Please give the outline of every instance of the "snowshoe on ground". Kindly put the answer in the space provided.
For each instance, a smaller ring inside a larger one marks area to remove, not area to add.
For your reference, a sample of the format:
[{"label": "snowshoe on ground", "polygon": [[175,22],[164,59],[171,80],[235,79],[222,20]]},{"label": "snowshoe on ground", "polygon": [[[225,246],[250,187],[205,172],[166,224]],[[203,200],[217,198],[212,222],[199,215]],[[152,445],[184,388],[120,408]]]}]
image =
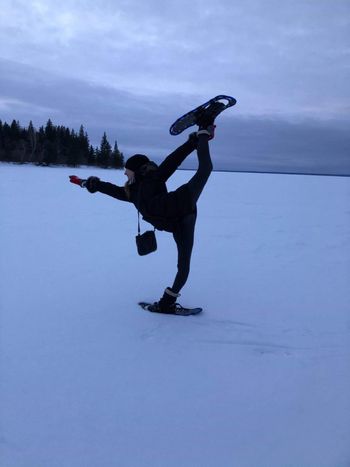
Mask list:
[{"label": "snowshoe on ground", "polygon": [[201,308],[191,309],[182,307],[179,303],[176,303],[177,298],[180,296],[180,293],[175,292],[171,287],[167,287],[164,291],[163,295],[158,302],[152,304],[144,303],[140,303],[140,307],[141,306],[149,311],[154,312],[167,314],[180,315],[186,316],[192,314],[196,314],[203,310]]},{"label": "snowshoe on ground", "polygon": [[168,314],[184,316],[194,315],[200,313],[202,310],[202,308],[186,308],[182,307],[179,303],[175,303],[171,305],[165,310],[160,308],[159,303],[160,302],[156,302],[152,304],[147,302],[139,302],[139,304],[142,308],[151,312],[155,312],[164,314]]},{"label": "snowshoe on ground", "polygon": [[[204,129],[213,124],[217,116],[226,109],[236,104],[236,99],[230,96],[223,95],[219,95],[183,115],[172,124],[169,131],[171,135],[177,135],[181,133],[186,129],[194,125],[198,125],[200,129]],[[227,101],[225,103],[221,101]]]}]

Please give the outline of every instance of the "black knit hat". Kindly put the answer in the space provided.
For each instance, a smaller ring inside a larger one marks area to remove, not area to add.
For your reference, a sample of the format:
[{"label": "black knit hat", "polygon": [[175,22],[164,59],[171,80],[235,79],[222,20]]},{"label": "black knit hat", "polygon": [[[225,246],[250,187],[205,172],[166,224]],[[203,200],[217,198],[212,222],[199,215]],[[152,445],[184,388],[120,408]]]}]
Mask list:
[{"label": "black knit hat", "polygon": [[135,154],[128,159],[125,164],[125,168],[131,170],[135,172],[143,165],[149,162],[149,158],[147,156],[140,154]]}]

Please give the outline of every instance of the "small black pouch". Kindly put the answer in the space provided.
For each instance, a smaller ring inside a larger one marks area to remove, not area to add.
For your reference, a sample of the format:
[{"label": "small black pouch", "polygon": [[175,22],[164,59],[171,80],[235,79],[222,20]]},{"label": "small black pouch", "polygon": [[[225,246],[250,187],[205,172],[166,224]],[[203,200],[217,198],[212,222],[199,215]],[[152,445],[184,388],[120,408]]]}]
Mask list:
[{"label": "small black pouch", "polygon": [[[138,254],[142,256],[149,254],[157,250],[157,245],[155,233],[155,229],[152,231],[147,231],[141,234],[140,227],[140,213],[138,208],[138,234],[136,237],[136,242]],[[138,206],[140,203],[141,185],[138,194]]]},{"label": "small black pouch", "polygon": [[137,249],[139,255],[142,256],[149,254],[157,250],[157,245],[155,233],[154,231],[147,231],[142,234],[139,233],[136,237],[136,241]]}]

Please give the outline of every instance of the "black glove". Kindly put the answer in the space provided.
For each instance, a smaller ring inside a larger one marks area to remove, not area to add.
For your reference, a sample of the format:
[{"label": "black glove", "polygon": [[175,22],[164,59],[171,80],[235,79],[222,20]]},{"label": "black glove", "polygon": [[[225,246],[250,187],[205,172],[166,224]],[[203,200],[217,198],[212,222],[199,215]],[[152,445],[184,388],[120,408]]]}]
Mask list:
[{"label": "black glove", "polygon": [[100,182],[100,179],[97,177],[92,176],[88,178],[85,183],[85,187],[90,193],[94,193],[98,191],[98,186]]}]

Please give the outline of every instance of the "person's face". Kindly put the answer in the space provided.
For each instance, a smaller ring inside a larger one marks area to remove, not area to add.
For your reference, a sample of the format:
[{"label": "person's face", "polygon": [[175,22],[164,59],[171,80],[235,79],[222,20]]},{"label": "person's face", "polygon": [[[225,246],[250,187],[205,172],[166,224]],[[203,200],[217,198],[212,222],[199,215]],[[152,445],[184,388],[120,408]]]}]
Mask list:
[{"label": "person's face", "polygon": [[125,168],[125,170],[124,174],[127,176],[128,180],[129,181],[134,179],[135,175],[134,171],[133,171],[129,169]]}]

